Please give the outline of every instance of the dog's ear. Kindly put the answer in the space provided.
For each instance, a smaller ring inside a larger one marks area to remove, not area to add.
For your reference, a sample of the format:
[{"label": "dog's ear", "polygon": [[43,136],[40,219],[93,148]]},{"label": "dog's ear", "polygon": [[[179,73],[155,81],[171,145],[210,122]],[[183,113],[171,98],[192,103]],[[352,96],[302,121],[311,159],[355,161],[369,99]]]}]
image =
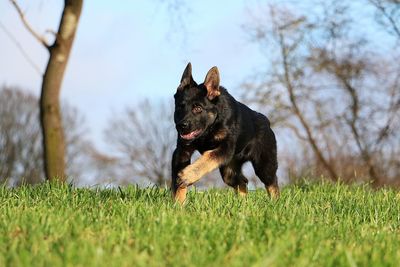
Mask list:
[{"label": "dog's ear", "polygon": [[189,62],[186,67],[183,73],[180,84],[178,87],[178,90],[183,90],[186,86],[191,84],[195,82],[194,81],[192,75],[192,67],[190,62]]},{"label": "dog's ear", "polygon": [[218,68],[215,66],[208,71],[208,72],[205,79],[204,84],[207,90],[207,96],[209,100],[211,100],[220,95],[220,87],[219,89],[220,78]]}]

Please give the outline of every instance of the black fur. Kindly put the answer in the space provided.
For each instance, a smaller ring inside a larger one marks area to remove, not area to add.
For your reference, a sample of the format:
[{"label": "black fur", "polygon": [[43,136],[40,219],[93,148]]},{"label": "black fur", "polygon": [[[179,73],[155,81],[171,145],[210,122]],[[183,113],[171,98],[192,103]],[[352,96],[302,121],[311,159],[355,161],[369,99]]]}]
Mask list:
[{"label": "black fur", "polygon": [[233,98],[226,89],[219,85],[219,76],[218,69],[214,66],[208,73],[204,83],[198,84],[192,79],[191,68],[190,62],[184,72],[179,86],[175,95],[175,108],[174,119],[178,133],[177,147],[173,154],[172,163],[172,189],[175,193],[179,188],[186,187],[192,184],[184,177],[180,177],[181,171],[190,164],[190,158],[196,149],[202,154],[206,151],[213,151],[212,157],[218,159],[220,172],[225,183],[235,188],[241,185],[246,186],[248,181],[242,173],[242,165],[249,160],[252,164],[256,174],[266,187],[271,186],[277,186],[277,149],[276,140],[267,117],[251,109]]}]

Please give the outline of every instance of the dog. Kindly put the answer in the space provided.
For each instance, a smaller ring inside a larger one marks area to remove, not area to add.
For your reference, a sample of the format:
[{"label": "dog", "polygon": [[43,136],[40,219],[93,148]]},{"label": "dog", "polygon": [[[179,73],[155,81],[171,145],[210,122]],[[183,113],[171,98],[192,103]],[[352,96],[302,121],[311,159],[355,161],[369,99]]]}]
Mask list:
[{"label": "dog", "polygon": [[[180,83],[174,96],[175,102],[174,121],[178,135],[176,148],[172,156],[172,176],[171,189],[175,200],[181,204],[185,202],[188,187],[196,182],[204,175],[218,168],[225,183],[235,189],[239,195],[246,196],[248,179],[242,174],[242,165],[246,162],[251,162],[256,174],[264,184],[270,196],[276,199],[279,195],[279,190],[276,173],[278,168],[276,139],[267,117],[253,110],[236,100],[228,92],[224,87],[220,86],[220,77],[218,68],[214,66],[208,72],[203,83],[197,85],[192,76],[192,67],[190,61],[183,73]],[[201,156],[191,164],[191,157],[195,150],[200,152]]]}]

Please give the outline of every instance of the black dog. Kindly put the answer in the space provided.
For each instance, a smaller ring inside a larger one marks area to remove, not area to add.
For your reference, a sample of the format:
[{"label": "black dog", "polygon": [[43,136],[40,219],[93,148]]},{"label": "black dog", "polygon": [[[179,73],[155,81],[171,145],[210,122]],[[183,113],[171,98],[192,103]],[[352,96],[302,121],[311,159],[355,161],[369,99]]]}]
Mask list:
[{"label": "black dog", "polygon": [[[175,108],[174,119],[178,133],[177,147],[173,153],[172,164],[172,189],[174,198],[182,204],[186,197],[187,187],[198,181],[201,177],[219,167],[224,182],[235,189],[242,195],[246,195],[248,181],[241,171],[242,165],[249,160],[252,164],[256,174],[265,185],[268,192],[272,197],[278,197],[279,193],[276,174],[277,168],[277,152],[275,135],[271,129],[269,121],[265,116],[252,110],[245,105],[237,101],[220,84],[219,73],[217,67],[211,68],[207,74],[204,83],[198,85],[193,79],[191,64],[189,63],[184,71],[180,84],[175,95]],[[192,164],[190,164],[191,156],[196,149],[203,155]]]}]

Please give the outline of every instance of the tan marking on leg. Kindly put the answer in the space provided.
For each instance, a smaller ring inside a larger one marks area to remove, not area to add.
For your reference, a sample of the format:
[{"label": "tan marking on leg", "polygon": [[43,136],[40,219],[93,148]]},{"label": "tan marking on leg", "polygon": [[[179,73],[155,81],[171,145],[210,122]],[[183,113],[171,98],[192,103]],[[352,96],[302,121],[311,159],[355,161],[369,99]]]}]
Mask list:
[{"label": "tan marking on leg", "polygon": [[182,171],[178,173],[178,177],[186,183],[186,185],[190,185],[196,182],[197,181],[206,174],[210,172],[219,167],[222,162],[221,159],[217,158],[213,155],[213,151],[206,151],[205,153],[192,164],[185,167]]},{"label": "tan marking on leg", "polygon": [[238,192],[239,196],[244,197],[246,196],[248,192],[247,187],[247,185],[245,184],[240,184],[237,188],[237,194]]},{"label": "tan marking on leg", "polygon": [[271,185],[266,187],[268,193],[272,199],[278,199],[280,194],[278,185]]},{"label": "tan marking on leg", "polygon": [[186,187],[180,187],[182,188],[178,188],[174,194],[174,196],[173,196],[175,201],[176,201],[182,205],[183,205],[186,199],[187,189]]}]

